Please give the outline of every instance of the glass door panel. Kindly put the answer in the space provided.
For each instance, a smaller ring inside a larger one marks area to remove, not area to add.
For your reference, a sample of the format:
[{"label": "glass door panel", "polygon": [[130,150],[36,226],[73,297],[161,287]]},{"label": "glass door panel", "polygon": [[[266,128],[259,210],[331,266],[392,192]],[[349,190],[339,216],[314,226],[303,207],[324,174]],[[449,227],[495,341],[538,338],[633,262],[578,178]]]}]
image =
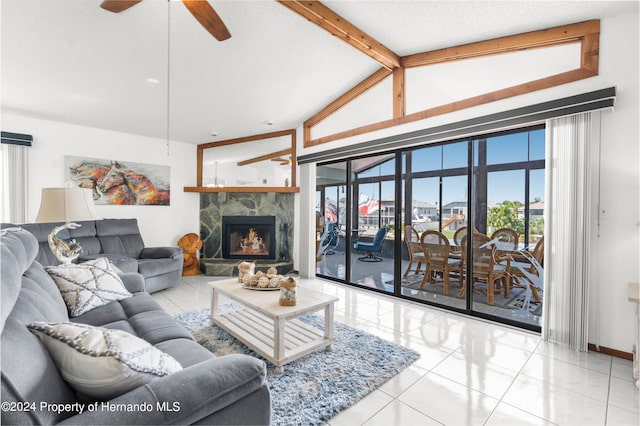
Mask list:
[{"label": "glass door panel", "polygon": [[532,188],[540,186],[538,170],[528,171],[529,163],[520,161],[527,154],[526,145],[529,136],[523,133],[473,141],[474,157],[471,199],[474,206],[472,220],[476,231],[463,243],[463,255],[465,266],[465,291],[471,299],[471,310],[496,317],[515,324],[519,323],[531,326],[540,326],[541,304],[531,304],[532,299],[542,300],[535,294],[535,287],[529,278],[538,279],[531,274],[532,266],[530,249]]},{"label": "glass door panel", "polygon": [[394,293],[394,263],[395,207],[395,162],[394,155],[383,155],[385,156],[369,157],[352,161],[352,169],[354,176],[354,187],[357,191],[357,209],[354,209],[354,217],[352,233],[350,282],[390,293]]},{"label": "glass door panel", "polygon": [[346,280],[346,245],[345,232],[347,197],[346,192],[346,162],[333,164],[318,166],[316,172],[316,204],[316,214],[323,217],[318,221],[322,224],[316,231],[317,241],[316,274],[340,280]]},{"label": "glass door panel", "polygon": [[467,219],[467,142],[448,144],[417,149],[411,153],[410,186],[410,198],[407,202],[411,220],[410,226],[405,228],[403,244],[406,254],[402,264],[403,275],[401,293],[410,298],[462,310],[466,308],[464,295],[459,297],[462,276],[460,247],[453,242],[453,237],[457,230],[466,228]]}]

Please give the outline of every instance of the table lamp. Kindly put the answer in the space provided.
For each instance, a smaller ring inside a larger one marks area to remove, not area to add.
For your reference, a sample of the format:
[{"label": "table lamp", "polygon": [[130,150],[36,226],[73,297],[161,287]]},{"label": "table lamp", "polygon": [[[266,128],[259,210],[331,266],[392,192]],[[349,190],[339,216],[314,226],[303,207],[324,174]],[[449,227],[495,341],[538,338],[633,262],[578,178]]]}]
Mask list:
[{"label": "table lamp", "polygon": [[73,239],[66,241],[58,237],[57,233],[64,229],[74,229],[82,226],[72,221],[90,220],[96,217],[93,205],[92,192],[88,189],[66,187],[64,188],[43,188],[42,192],[40,209],[36,219],[38,223],[49,222],[65,222],[65,224],[60,226],[55,227],[48,237],[49,246],[56,257],[62,264],[68,265],[79,256],[82,247]]}]

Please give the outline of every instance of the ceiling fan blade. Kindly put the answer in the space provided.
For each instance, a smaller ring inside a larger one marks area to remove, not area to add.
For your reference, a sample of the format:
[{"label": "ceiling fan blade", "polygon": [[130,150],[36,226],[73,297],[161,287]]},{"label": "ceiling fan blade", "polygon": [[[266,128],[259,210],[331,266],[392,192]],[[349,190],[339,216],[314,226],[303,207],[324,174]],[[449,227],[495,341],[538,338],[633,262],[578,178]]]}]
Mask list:
[{"label": "ceiling fan blade", "polygon": [[123,11],[133,6],[142,1],[143,0],[105,0],[101,3],[100,7],[106,10],[114,13],[118,13]]},{"label": "ceiling fan blade", "polygon": [[181,0],[191,13],[209,33],[213,35],[217,40],[222,41],[232,37],[222,20],[210,4],[205,0]]}]

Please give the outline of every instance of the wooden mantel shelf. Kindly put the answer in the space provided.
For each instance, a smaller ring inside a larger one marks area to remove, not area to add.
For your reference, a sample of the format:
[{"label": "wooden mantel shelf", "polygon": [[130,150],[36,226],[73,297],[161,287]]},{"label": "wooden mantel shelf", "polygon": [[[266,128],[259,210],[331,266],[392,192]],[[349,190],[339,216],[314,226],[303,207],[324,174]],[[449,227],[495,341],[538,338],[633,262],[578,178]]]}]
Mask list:
[{"label": "wooden mantel shelf", "polygon": [[270,192],[279,193],[298,193],[300,189],[297,187],[279,187],[257,186],[237,186],[233,187],[229,186],[223,187],[184,187],[184,192],[211,193],[225,192],[244,193],[251,193],[262,192],[266,193]]}]

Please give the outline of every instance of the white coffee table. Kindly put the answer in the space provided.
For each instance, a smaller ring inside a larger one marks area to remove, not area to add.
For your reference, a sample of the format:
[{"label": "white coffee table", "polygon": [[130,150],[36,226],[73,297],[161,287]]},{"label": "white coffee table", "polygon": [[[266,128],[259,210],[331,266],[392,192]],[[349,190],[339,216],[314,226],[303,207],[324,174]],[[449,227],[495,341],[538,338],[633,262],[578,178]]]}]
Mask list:
[{"label": "white coffee table", "polygon": [[[279,291],[265,291],[246,289],[235,279],[226,280],[209,282],[208,286],[212,287],[211,314],[212,321],[275,365],[277,374],[283,372],[285,364],[302,357],[320,348],[332,349],[331,344],[335,341],[334,332],[334,308],[337,297],[328,295],[306,288],[303,279],[297,289],[297,306],[279,306]],[[313,327],[295,318],[324,309],[324,330]],[[237,302],[241,305],[238,309],[221,311],[218,303],[219,295],[223,295]]]}]

